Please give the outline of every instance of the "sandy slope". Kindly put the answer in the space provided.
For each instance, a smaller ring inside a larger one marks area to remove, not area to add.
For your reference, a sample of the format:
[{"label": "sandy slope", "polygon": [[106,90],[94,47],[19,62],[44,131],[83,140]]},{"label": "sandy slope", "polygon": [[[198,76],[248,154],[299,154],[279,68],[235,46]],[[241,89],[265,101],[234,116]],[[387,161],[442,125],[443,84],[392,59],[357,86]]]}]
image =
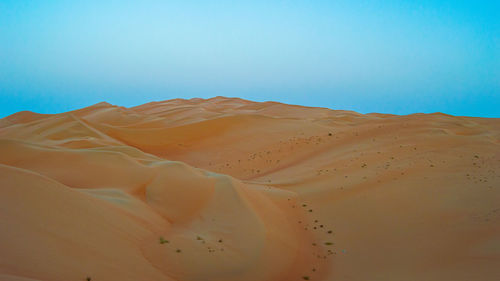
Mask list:
[{"label": "sandy slope", "polygon": [[125,108],[103,103],[75,111],[52,115],[20,112],[0,120],[0,280],[127,280],[246,280],[500,280],[500,120],[451,116],[437,113],[402,116],[370,114],[286,105],[274,102],[258,103],[239,99],[218,97],[211,99],[172,100]]}]

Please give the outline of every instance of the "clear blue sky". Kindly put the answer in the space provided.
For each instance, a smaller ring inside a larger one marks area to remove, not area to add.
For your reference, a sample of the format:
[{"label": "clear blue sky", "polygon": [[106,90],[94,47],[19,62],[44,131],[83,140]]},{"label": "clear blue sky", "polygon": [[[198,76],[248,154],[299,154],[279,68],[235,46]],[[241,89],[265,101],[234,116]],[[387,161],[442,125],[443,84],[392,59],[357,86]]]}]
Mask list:
[{"label": "clear blue sky", "polygon": [[500,1],[470,0],[362,1],[358,0],[298,1],[161,1],[147,0],[137,1],[73,0],[69,1],[1,0],[0,5],[0,117],[24,110],[46,113],[56,113],[86,106],[102,101],[125,106],[132,106],[151,101],[178,98],[225,96],[239,97],[259,101],[272,100],[296,104],[354,110],[362,113],[375,112],[403,114],[438,111],[456,115],[500,117]]}]

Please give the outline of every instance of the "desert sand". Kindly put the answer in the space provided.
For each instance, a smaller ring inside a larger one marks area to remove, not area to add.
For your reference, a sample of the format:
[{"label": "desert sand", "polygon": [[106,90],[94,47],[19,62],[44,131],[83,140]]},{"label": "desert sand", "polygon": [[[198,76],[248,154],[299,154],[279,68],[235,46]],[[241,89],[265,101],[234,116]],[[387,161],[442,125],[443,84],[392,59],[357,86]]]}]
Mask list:
[{"label": "desert sand", "polygon": [[0,120],[0,280],[13,281],[51,280],[189,281],[396,280],[500,280],[500,119],[460,117],[438,113],[406,115],[369,114],[268,102],[260,103],[234,98],[215,97],[211,99],[169,100],[128,108],[102,103],[78,110],[59,114],[16,113]]}]

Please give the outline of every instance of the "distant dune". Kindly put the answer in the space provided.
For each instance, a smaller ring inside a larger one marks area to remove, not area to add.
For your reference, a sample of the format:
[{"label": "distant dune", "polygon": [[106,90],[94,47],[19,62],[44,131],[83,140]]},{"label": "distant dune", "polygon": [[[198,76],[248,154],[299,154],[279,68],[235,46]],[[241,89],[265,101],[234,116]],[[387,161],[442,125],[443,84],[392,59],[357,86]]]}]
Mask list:
[{"label": "distant dune", "polygon": [[458,117],[438,113],[401,116],[314,108],[270,102],[259,103],[235,98],[216,97],[211,99],[169,100],[128,108],[102,103],[78,110],[59,114],[16,113],[0,120],[0,280],[11,281],[117,280],[122,281],[261,281],[325,280],[394,281],[452,280],[457,281],[500,280],[500,119]]}]

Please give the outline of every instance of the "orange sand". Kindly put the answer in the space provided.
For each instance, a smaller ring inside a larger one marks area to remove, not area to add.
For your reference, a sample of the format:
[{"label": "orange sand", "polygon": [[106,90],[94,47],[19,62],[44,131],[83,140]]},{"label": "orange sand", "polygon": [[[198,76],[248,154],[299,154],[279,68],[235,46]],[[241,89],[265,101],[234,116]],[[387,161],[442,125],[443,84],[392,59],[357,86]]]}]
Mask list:
[{"label": "orange sand", "polygon": [[20,112],[0,120],[0,280],[17,281],[117,280],[239,281],[340,280],[500,280],[500,120],[451,116],[439,113],[402,116],[371,114],[287,105],[273,102],[259,103],[233,98],[218,97],[211,99],[171,100],[127,108],[102,103],[72,112],[50,115]]}]

